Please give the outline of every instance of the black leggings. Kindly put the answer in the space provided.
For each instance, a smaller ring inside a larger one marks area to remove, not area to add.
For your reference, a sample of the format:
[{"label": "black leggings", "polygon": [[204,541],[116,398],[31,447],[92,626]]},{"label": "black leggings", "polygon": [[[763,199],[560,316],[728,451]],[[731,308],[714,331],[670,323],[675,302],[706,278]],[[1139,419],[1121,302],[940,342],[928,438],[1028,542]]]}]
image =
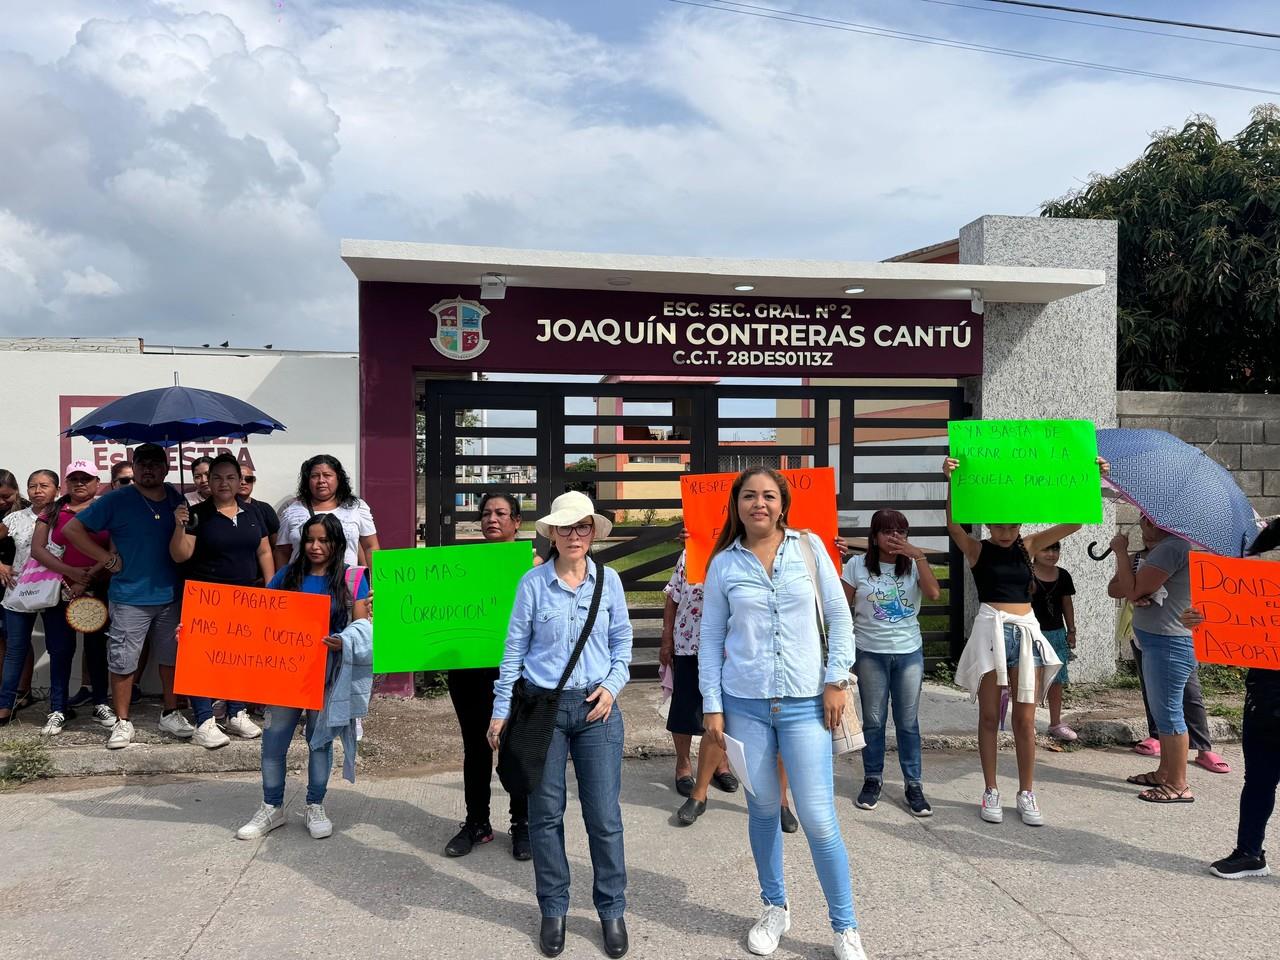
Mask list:
[{"label": "black leggings", "polygon": [[[486,739],[494,702],[493,686],[498,676],[498,668],[474,668],[448,671],[448,688],[462,735],[464,754],[464,792],[467,821],[473,824],[488,824],[490,819],[491,786],[494,754]],[[528,821],[527,797],[513,795],[510,799],[510,818],[513,823]]]},{"label": "black leggings", "polygon": [[1242,853],[1261,857],[1267,824],[1275,805],[1277,787],[1280,783],[1280,676],[1277,672],[1251,669],[1246,688],[1242,741],[1245,767],[1243,788],[1241,794],[1237,847]]}]

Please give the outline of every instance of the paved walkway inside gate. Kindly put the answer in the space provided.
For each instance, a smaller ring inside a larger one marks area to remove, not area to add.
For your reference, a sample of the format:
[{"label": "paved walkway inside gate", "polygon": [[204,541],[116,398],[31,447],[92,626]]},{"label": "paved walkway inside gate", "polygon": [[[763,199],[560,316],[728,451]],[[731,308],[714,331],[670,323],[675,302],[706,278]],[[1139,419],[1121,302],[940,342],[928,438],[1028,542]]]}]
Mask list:
[{"label": "paved walkway inside gate", "polygon": [[[246,775],[201,776],[161,782],[63,781],[0,796],[0,844],[7,862],[0,876],[0,959],[31,960],[92,956],[103,960],[351,957],[365,959],[538,957],[531,865],[513,862],[505,836],[457,861],[440,853],[464,809],[459,775],[447,773],[334,785],[327,802],[337,832],[327,841],[310,840],[301,821],[301,783],[291,778],[289,824],[260,842],[237,842],[232,834],[260,800],[257,779]],[[1140,803],[1122,778],[1144,766],[1139,757],[1119,750],[1045,755],[1038,787],[1049,825],[1039,829],[1023,826],[1010,810],[999,827],[980,822],[975,806],[981,783],[973,753],[927,753],[926,774],[935,817],[913,820],[899,804],[901,786],[891,775],[881,807],[870,813],[855,809],[849,799],[859,780],[857,762],[838,763],[839,815],[853,866],[857,906],[871,960],[984,960],[1001,954],[1027,960],[1166,960],[1171,957],[1252,960],[1274,957],[1280,937],[1280,880],[1226,882],[1208,875],[1206,864],[1231,849],[1240,776],[1215,777],[1192,768],[1195,804],[1160,807]],[[757,886],[747,844],[744,795],[718,795],[695,827],[676,828],[669,759],[626,761],[623,787],[633,959],[747,958],[744,936],[757,911]],[[830,929],[802,833],[784,838],[794,925],[775,956],[784,960],[830,957]],[[590,896],[590,869],[582,826],[572,799],[565,827],[573,874],[568,960],[603,957]],[[1001,774],[1011,792],[1012,757],[1005,752]]]}]

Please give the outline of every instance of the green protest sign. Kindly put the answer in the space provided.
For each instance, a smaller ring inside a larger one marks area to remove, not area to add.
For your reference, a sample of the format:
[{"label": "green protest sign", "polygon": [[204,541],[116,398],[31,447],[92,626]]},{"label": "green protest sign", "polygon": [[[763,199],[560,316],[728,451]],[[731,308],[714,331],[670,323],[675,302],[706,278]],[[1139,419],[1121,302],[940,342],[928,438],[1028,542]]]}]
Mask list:
[{"label": "green protest sign", "polygon": [[1084,420],[974,420],[948,422],[950,454],[960,462],[951,479],[952,517],[957,523],[1100,523],[1103,517],[1094,423]]},{"label": "green protest sign", "polygon": [[529,540],[510,543],[484,543],[439,547],[375,551],[371,559],[374,598],[373,637],[374,672],[381,673],[442,670],[497,666],[501,661],[506,633],[519,579],[532,567],[533,555]]}]

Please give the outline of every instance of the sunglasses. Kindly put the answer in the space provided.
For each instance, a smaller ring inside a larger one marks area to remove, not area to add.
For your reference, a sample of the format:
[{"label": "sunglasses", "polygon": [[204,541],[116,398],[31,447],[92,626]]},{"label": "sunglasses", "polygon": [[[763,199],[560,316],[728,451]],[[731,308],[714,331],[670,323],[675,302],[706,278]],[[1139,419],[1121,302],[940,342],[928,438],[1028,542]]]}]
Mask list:
[{"label": "sunglasses", "polygon": [[240,481],[246,484],[252,484],[256,483],[256,476],[243,476]]},{"label": "sunglasses", "polygon": [[585,522],[569,526],[556,526],[556,532],[563,537],[569,537],[576,533],[581,538],[585,538],[590,535],[594,528],[594,524],[589,522]]},{"label": "sunglasses", "polygon": [[113,482],[117,486],[121,486],[130,485],[134,482],[132,477],[120,477]]}]

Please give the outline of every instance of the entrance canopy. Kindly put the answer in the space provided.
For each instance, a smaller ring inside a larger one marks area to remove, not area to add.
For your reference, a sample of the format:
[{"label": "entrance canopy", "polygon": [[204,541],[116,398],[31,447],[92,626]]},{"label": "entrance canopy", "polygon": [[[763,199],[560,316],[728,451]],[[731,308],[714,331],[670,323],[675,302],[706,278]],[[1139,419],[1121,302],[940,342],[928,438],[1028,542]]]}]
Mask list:
[{"label": "entrance canopy", "polygon": [[584,290],[661,292],[721,296],[735,292],[735,286],[751,284],[755,297],[849,298],[847,287],[862,287],[861,299],[970,300],[975,289],[989,302],[1046,304],[1105,284],[1105,271],[993,265],[882,262],[733,259],[605,254],[343,239],[340,254],[359,281],[468,285],[478,290],[484,275],[497,275],[509,286]]}]

